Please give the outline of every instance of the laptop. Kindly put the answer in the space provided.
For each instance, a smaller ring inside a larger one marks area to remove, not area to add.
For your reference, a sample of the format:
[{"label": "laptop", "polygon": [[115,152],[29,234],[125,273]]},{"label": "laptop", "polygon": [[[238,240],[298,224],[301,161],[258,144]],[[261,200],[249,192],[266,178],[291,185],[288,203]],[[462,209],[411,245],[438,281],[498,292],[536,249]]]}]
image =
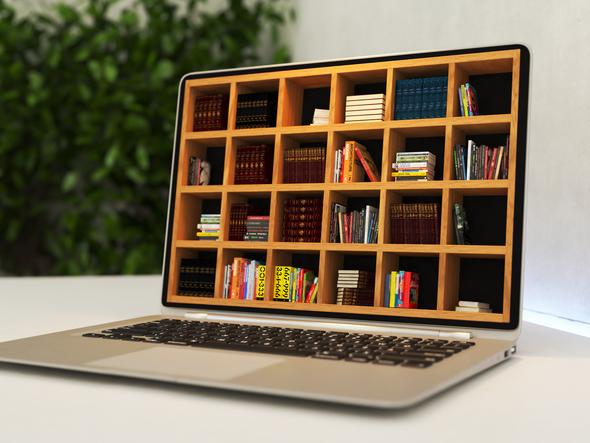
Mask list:
[{"label": "laptop", "polygon": [[[0,361],[13,363],[379,408],[400,408],[413,405],[513,356],[520,330],[526,136],[530,53],[522,44],[491,47],[264,66],[191,73],[180,80],[163,269],[162,313],[0,343]],[[351,142],[364,146],[382,173],[379,181],[366,177],[341,183],[337,152]],[[363,214],[367,206],[378,206],[374,240],[367,232],[351,241],[334,229],[332,211],[337,203]],[[286,150],[322,147],[325,177],[317,183],[286,177]],[[235,205],[248,205],[256,200],[264,208],[253,216],[254,226],[269,224],[265,239],[258,232],[248,241],[238,238],[231,213]],[[260,151],[274,164],[265,180],[251,171],[247,182],[238,180],[238,157],[253,146],[267,146]],[[322,214],[319,227],[292,234],[290,211]],[[397,219],[393,206],[409,211],[430,208],[432,218]],[[190,176],[190,163],[208,160],[207,185]],[[319,206],[297,207],[298,202],[319,199]],[[290,279],[285,293],[280,293],[283,279]],[[208,232],[203,239],[195,239],[196,231]],[[421,237],[423,228],[435,237]],[[206,111],[213,120],[201,119]]]}]

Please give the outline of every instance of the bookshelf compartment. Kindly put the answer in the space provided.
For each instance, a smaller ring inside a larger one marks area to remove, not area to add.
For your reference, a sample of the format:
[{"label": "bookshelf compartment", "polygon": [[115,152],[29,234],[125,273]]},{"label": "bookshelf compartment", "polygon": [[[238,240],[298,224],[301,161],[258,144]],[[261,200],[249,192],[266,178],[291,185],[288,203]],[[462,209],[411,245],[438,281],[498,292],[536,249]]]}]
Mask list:
[{"label": "bookshelf compartment", "polygon": [[[442,190],[436,189],[420,188],[418,185],[415,189],[393,190],[387,190],[385,197],[385,206],[380,209],[384,211],[382,237],[384,243],[403,244],[440,244],[441,232]],[[402,209],[396,208],[395,212],[396,218],[395,224],[392,218],[394,205],[399,204],[426,205],[429,206],[409,207]],[[439,241],[432,241],[438,236]],[[433,203],[438,207],[432,207]],[[408,221],[404,225],[404,220]],[[417,224],[412,223],[417,220]]]},{"label": "bookshelf compartment", "polygon": [[[325,266],[322,286],[323,290],[319,297],[320,303],[338,305],[338,271],[343,270],[358,270],[369,273],[370,279],[366,281],[362,284],[364,291],[359,291],[359,294],[362,299],[361,304],[353,304],[353,306],[375,306],[376,262],[376,254],[368,252],[350,250],[345,252],[327,251],[325,257]],[[355,291],[344,291],[350,293]],[[347,306],[343,302],[342,306]]]},{"label": "bookshelf compartment", "polygon": [[455,70],[454,95],[453,99],[454,103],[453,112],[453,116],[461,116],[458,88],[462,84],[468,83],[474,87],[477,95],[477,102],[479,110],[479,115],[507,114],[511,113],[512,84],[512,77],[513,61],[510,57],[505,59],[501,59],[481,61],[474,61],[455,64]]},{"label": "bookshelf compartment", "polygon": [[208,249],[176,248],[175,259],[176,263],[174,276],[171,280],[172,285],[169,289],[169,293],[178,295],[213,298],[215,293],[217,272],[217,249]]},{"label": "bookshelf compartment", "polygon": [[[418,309],[428,309],[433,310],[437,309],[437,305],[439,278],[439,255],[434,253],[410,254],[393,253],[385,252],[383,255],[380,279],[381,286],[378,288],[380,292],[376,294],[377,298],[376,302],[377,306],[389,307],[385,305],[386,296],[385,292],[386,286],[385,280],[387,275],[393,271],[400,271],[400,270],[418,273],[420,281],[419,284]],[[391,314],[397,314],[398,309],[407,309],[391,307]]]},{"label": "bookshelf compartment", "polygon": [[[351,129],[349,130],[339,130],[333,134],[331,150],[331,156],[328,156],[331,160],[328,166],[328,181],[334,183],[334,178],[336,151],[343,150],[347,141],[354,141],[364,146],[375,164],[380,175],[383,156],[384,133],[383,129],[375,129],[359,130]],[[364,177],[362,181],[367,182],[371,181],[360,163],[354,166],[362,171]],[[355,152],[355,158],[357,157]]]},{"label": "bookshelf compartment", "polygon": [[323,191],[318,190],[316,191],[309,191],[304,193],[296,191],[286,191],[278,192],[276,196],[274,223],[271,234],[271,240],[276,241],[302,243],[319,243],[321,239],[321,235],[323,208]]},{"label": "bookshelf compartment", "polygon": [[392,129],[389,139],[389,148],[388,153],[389,159],[386,165],[386,180],[395,182],[395,178],[391,175],[393,171],[392,165],[396,162],[396,154],[399,152],[413,152],[428,151],[435,155],[436,159],[434,171],[434,180],[442,180],[444,176],[445,130],[445,125],[414,128],[408,128]]},{"label": "bookshelf compartment", "polygon": [[[189,178],[191,174],[191,157],[195,157],[201,160],[205,160],[210,164],[209,185],[222,185],[223,179],[225,156],[225,138],[217,138],[205,141],[200,141],[190,140],[186,142],[185,155],[183,163],[182,186],[191,185]],[[196,176],[194,181],[196,182]]]},{"label": "bookshelf compartment", "polygon": [[286,79],[282,114],[282,126],[288,126],[311,125],[313,122],[314,112],[315,108],[329,110],[330,106],[330,97],[331,75],[327,75],[323,75]]},{"label": "bookshelf compartment", "polygon": [[354,95],[377,94],[384,94],[386,98],[385,103],[385,112],[383,120],[388,119],[387,82],[387,69],[377,69],[377,70],[354,72],[349,72],[336,74],[335,89],[333,92],[335,96],[333,101],[334,105],[334,123],[345,123],[345,117],[346,97]]},{"label": "bookshelf compartment", "polygon": [[[346,213],[349,214],[353,211],[361,212],[366,210],[366,206],[371,206],[377,210],[372,223],[369,224],[376,227],[378,235],[378,227],[380,204],[380,190],[358,190],[336,191],[330,191],[328,196],[329,208],[329,222],[322,227],[325,231],[326,239],[330,243],[376,244],[378,240],[378,236],[372,233],[372,241],[366,243],[358,238],[355,239],[353,231],[352,235],[352,241],[343,241],[340,235],[340,231],[346,237],[347,230],[343,226],[341,230],[339,219],[334,215],[336,205],[342,205],[346,207]],[[362,231],[364,239],[364,228]],[[342,222],[345,223],[343,216]]]},{"label": "bookshelf compartment", "polygon": [[[296,298],[296,302],[291,295],[290,300],[285,298],[286,294],[284,290],[285,280],[285,267],[293,267],[307,270],[312,272],[314,277],[318,277],[317,285],[319,289],[320,256],[319,251],[302,248],[295,251],[289,250],[275,250],[273,253],[273,269],[267,272],[267,280],[270,285],[267,291],[270,300],[284,303],[286,302],[308,304],[301,295],[305,292],[306,297],[314,281],[308,273],[305,284],[302,284],[305,274],[300,274],[301,278],[298,282],[299,286],[295,285],[294,290],[300,288],[299,294]],[[318,303],[319,292],[316,292],[313,304]]]},{"label": "bookshelf compartment", "polygon": [[[228,112],[230,89],[230,83],[223,84],[195,86],[189,88],[188,95],[188,116],[184,130],[187,132],[198,132],[216,130],[227,130],[228,126]],[[217,95],[221,96],[216,106],[212,106],[211,97]]]},{"label": "bookshelf compartment", "polygon": [[[219,289],[216,293],[221,298],[241,300],[261,301],[264,300],[265,289],[261,286],[257,286],[256,273],[262,271],[256,269],[248,283],[246,283],[247,277],[245,263],[255,261],[260,264],[267,265],[267,252],[263,249],[226,249],[224,248],[221,253],[221,261],[220,272],[217,282]],[[237,264],[241,266],[237,271],[233,280],[234,269],[228,269],[228,265],[233,266]],[[233,260],[236,258],[241,258],[247,260],[239,262]],[[258,275],[263,276],[267,270]],[[268,279],[265,275],[265,285]]]},{"label": "bookshelf compartment", "polygon": [[327,148],[327,133],[323,132],[283,135],[281,139],[281,151],[277,161],[281,166],[275,169],[278,176],[276,180],[277,183],[323,183],[325,179]]},{"label": "bookshelf compartment", "polygon": [[472,245],[506,245],[507,188],[491,190],[475,188],[471,189],[451,190],[449,198],[450,202],[448,212],[449,228],[447,232],[447,244],[459,244],[455,224],[455,211],[454,206],[457,202],[463,206],[469,228],[467,241]]},{"label": "bookshelf compartment", "polygon": [[278,104],[279,79],[269,79],[265,80],[244,82],[238,82],[237,87],[236,116],[235,129],[241,129],[264,128],[276,127]]},{"label": "bookshelf compartment", "polygon": [[[177,222],[177,229],[176,240],[197,240],[197,228],[203,214],[221,214],[221,192],[198,194],[182,194],[180,198],[180,213]],[[211,239],[216,241],[216,238]]]},{"label": "bookshelf compartment", "polygon": [[488,303],[493,313],[503,313],[504,291],[504,276],[505,260],[501,258],[474,258],[457,255],[448,255],[447,259],[449,267],[447,271],[450,284],[445,295],[445,309],[454,310],[459,300]]},{"label": "bookshelf compartment", "polygon": [[275,135],[253,135],[251,136],[244,136],[232,137],[230,145],[230,154],[227,160],[226,165],[227,169],[225,181],[226,184],[253,185],[260,184],[268,184],[272,183],[274,164]]},{"label": "bookshelf compartment", "polygon": [[443,118],[447,116],[448,88],[448,80],[449,66],[445,64],[436,64],[434,65],[425,65],[397,68],[393,69],[393,104],[392,115],[394,120],[414,120],[428,118]]}]

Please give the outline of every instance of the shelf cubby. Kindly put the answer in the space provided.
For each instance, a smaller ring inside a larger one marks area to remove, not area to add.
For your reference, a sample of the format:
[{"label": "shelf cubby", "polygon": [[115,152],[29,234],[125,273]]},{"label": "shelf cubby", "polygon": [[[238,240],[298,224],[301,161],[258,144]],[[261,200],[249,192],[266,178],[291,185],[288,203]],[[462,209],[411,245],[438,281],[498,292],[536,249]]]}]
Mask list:
[{"label": "shelf cubby", "polygon": [[489,303],[493,313],[502,314],[504,301],[504,277],[505,259],[489,257],[484,258],[447,254],[447,285],[444,304],[441,308],[453,311],[459,300]]},{"label": "shelf cubby", "polygon": [[[177,224],[176,235],[176,240],[196,240],[196,234],[201,214],[221,214],[221,207],[222,197],[220,192],[215,193],[193,194],[183,194],[179,205],[180,213],[179,215],[182,221]],[[197,240],[200,242],[205,240]]]},{"label": "shelf cubby", "polygon": [[[376,306],[384,307],[385,286],[385,277],[391,272],[400,270],[414,272],[419,274],[420,281],[418,303],[418,309],[423,309],[436,310],[437,306],[437,302],[439,281],[439,258],[438,254],[429,252],[423,253],[409,253],[383,252],[381,265],[378,269],[376,292]],[[393,314],[400,309],[406,308],[390,308]]]},{"label": "shelf cubby", "polygon": [[[255,72],[233,71],[218,77],[189,77],[186,81],[182,103],[182,127],[176,156],[176,192],[173,199],[172,238],[168,259],[167,302],[200,306],[230,306],[245,310],[256,307],[279,309],[293,313],[307,311],[396,318],[436,319],[441,321],[510,322],[514,241],[517,230],[515,223],[518,179],[523,170],[518,153],[519,82],[524,74],[520,66],[520,48],[502,50],[483,50],[454,54],[405,57],[271,69]],[[397,80],[447,76],[446,117],[394,120]],[[454,180],[453,147],[473,139],[476,144],[492,146],[505,145],[507,133],[510,137],[508,178],[495,180]],[[439,203],[440,243],[393,243],[391,231],[391,204],[398,203]],[[361,210],[368,204],[379,209],[377,244],[330,243],[331,205],[336,202],[347,205],[347,210]],[[238,256],[264,261],[268,267],[264,301],[223,299],[223,267]],[[272,300],[274,268],[277,264],[311,268],[320,277],[317,303],[312,304],[276,302]],[[366,145],[381,174],[381,181],[375,182],[333,183],[334,154],[348,139]],[[315,211],[321,222],[319,241],[288,242],[283,238],[284,206],[286,198],[322,197],[321,210]],[[209,254],[216,262],[215,298],[180,296],[177,292],[179,259],[205,257]],[[324,179],[316,183],[284,183],[284,153],[288,148],[326,146]],[[344,268],[376,271],[373,306],[336,306],[337,271]],[[269,241],[229,240],[231,204],[247,202],[260,206],[264,215],[269,214]],[[272,176],[265,184],[235,184],[237,147],[260,144],[272,147]],[[239,94],[262,93],[277,94],[276,126],[235,129]],[[384,277],[393,269],[419,272],[421,281],[418,309],[383,307]],[[391,174],[396,152],[430,151],[437,156],[434,179],[430,181],[394,181]],[[194,131],[193,123],[196,97],[210,94],[224,94],[228,100],[228,127],[222,130]],[[346,97],[351,94],[385,93],[384,121],[344,123]],[[468,81],[478,90],[481,116],[460,117],[457,86]],[[188,186],[188,166],[191,155],[207,160],[212,164],[211,182],[206,186]],[[470,225],[472,245],[456,245],[452,205],[457,202],[463,202]],[[201,213],[221,213],[221,235],[219,240],[197,240],[195,236]],[[454,312],[458,299],[490,302],[494,313]],[[311,125],[315,108],[331,110],[328,124]]]},{"label": "shelf cubby", "polygon": [[284,87],[282,121],[282,126],[291,126],[310,125],[313,121],[313,115],[316,108],[329,110],[330,106],[331,77],[330,73],[325,75],[291,78],[285,80]]},{"label": "shelf cubby", "polygon": [[399,152],[411,152],[428,151],[436,156],[434,180],[443,180],[445,152],[445,126],[441,125],[433,125],[435,126],[422,127],[398,128],[392,129],[389,138],[388,161],[382,166],[385,171],[384,178],[389,181],[395,181],[391,175],[392,171],[392,165],[396,160],[396,154]]},{"label": "shelf cubby", "polygon": [[[383,212],[383,227],[379,237],[383,239],[383,243],[387,244],[392,243],[393,239],[392,233],[391,214],[391,208],[393,203],[437,203],[439,206],[439,215],[438,225],[440,230],[441,224],[441,215],[443,210],[442,201],[442,190],[436,189],[421,188],[419,185],[413,189],[387,190],[382,202],[384,203],[379,213]],[[439,238],[442,238],[442,233],[439,233]]]},{"label": "shelf cubby", "polygon": [[[334,96],[332,110],[334,114],[334,123],[344,123],[345,119],[345,113],[346,97],[350,95],[375,94],[380,93],[386,94],[385,109],[385,113],[384,120],[389,119],[390,114],[388,97],[387,82],[388,73],[387,69],[379,69],[370,71],[361,71],[345,72],[340,74],[336,74]],[[350,123],[356,125],[360,123]]]},{"label": "shelf cubby", "polygon": [[513,58],[503,58],[495,60],[460,62],[454,65],[453,100],[453,116],[461,116],[460,105],[457,88],[462,84],[469,82],[476,90],[478,102],[479,115],[509,114],[511,112]]},{"label": "shelf cubby", "polygon": [[[322,280],[323,284],[319,288],[323,291],[319,296],[319,302],[323,304],[336,304],[338,272],[340,270],[357,269],[374,273],[376,269],[376,254],[373,252],[356,251],[353,248],[345,252],[335,251],[327,251],[325,257],[325,268],[323,269]],[[348,308],[351,305],[341,305]]]},{"label": "shelf cubby", "polygon": [[[216,269],[214,280],[215,282],[215,294],[218,293],[217,281],[219,272],[218,263],[219,265],[218,258],[219,258],[217,249],[213,248],[177,248],[176,251],[173,262],[171,264],[174,271],[169,283],[172,290],[177,293],[180,276],[180,267],[183,259],[198,259],[202,260],[203,264],[212,267]],[[190,298],[201,298],[191,294]],[[207,298],[214,298],[212,297],[204,297]]]}]

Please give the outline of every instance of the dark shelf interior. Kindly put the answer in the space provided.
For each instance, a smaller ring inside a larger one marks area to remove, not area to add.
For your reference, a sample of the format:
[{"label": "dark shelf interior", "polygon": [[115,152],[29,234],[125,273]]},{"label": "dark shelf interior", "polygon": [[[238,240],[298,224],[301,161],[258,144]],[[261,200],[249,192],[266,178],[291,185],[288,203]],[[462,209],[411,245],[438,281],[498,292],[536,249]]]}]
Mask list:
[{"label": "dark shelf interior", "polygon": [[506,222],[507,200],[506,196],[464,196],[463,203],[470,229],[471,244],[476,245],[504,245],[506,237]]},{"label": "dark shelf interior", "polygon": [[379,82],[375,83],[354,84],[354,95],[375,94],[381,93],[386,94],[386,82]]},{"label": "dark shelf interior", "polygon": [[305,89],[303,93],[301,121],[301,125],[310,125],[313,121],[313,116],[315,108],[322,109],[329,109],[330,101],[330,87],[322,87],[320,88],[311,88]]},{"label": "dark shelf interior", "polygon": [[493,312],[502,314],[503,296],[504,264],[504,259],[488,259],[468,258],[462,257],[460,261],[459,290],[458,292],[459,300],[489,303]]},{"label": "dark shelf interior", "polygon": [[500,114],[509,114],[511,110],[512,80],[512,72],[504,73],[473,75],[469,76],[468,82],[475,88],[477,94],[479,111],[479,115]]}]

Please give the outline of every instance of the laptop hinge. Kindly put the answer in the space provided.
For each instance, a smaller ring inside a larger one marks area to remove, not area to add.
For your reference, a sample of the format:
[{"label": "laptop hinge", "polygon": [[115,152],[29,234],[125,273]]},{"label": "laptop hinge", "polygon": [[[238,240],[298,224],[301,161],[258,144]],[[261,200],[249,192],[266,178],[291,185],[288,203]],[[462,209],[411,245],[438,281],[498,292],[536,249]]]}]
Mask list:
[{"label": "laptop hinge", "polygon": [[345,323],[329,321],[317,321],[265,318],[250,316],[238,316],[214,314],[203,312],[186,312],[183,317],[191,320],[222,321],[266,325],[276,325],[306,328],[319,328],[340,329],[350,331],[366,333],[371,332],[375,333],[402,334],[420,336],[435,337],[443,339],[451,339],[466,340],[472,338],[472,334],[467,331],[442,331],[434,329],[425,329],[410,327],[395,327],[349,323]]}]

